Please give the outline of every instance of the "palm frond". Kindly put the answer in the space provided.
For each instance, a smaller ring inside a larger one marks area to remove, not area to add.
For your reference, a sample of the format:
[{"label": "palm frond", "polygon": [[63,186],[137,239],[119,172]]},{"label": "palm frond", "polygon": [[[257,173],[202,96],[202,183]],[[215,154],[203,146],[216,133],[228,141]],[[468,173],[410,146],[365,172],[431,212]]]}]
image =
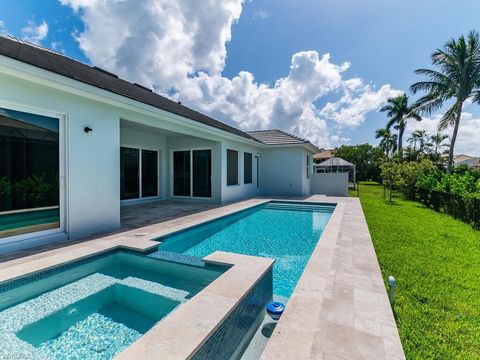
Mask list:
[{"label": "palm frond", "polygon": [[457,114],[458,108],[458,103],[453,104],[442,117],[439,122],[438,129],[438,131],[442,131],[449,127],[449,126],[453,125]]},{"label": "palm frond", "polygon": [[413,105],[416,112],[422,113],[429,114],[440,109],[448,98],[441,94],[429,93],[419,98]]},{"label": "palm frond", "polygon": [[431,92],[450,92],[451,88],[448,84],[445,84],[441,82],[435,81],[422,81],[414,83],[410,86],[410,90],[415,94],[420,91]]}]

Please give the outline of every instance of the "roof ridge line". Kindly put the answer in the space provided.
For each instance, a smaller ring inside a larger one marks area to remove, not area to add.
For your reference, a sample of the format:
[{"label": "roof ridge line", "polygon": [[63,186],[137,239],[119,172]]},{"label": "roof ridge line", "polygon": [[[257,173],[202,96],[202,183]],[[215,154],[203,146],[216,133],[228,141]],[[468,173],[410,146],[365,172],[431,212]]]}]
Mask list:
[{"label": "roof ridge line", "polygon": [[298,136],[279,129],[274,129],[277,131],[283,134],[291,136],[303,141],[308,141],[304,138],[302,138]]},{"label": "roof ridge line", "polygon": [[82,64],[86,66],[93,67],[93,66],[74,58],[67,55],[58,51],[48,48],[36,43],[23,39],[21,39],[13,35],[9,34],[0,34],[0,37],[2,37],[18,43],[33,47],[43,51],[47,52],[63,57],[67,58],[78,63]]}]

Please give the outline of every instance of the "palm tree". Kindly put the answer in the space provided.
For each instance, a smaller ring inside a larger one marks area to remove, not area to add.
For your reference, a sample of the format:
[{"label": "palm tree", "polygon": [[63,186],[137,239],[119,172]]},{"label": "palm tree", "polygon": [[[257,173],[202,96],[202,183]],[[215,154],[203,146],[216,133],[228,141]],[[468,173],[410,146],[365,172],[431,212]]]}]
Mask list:
[{"label": "palm tree", "polygon": [[422,136],[422,135],[420,132],[420,130],[415,130],[417,131],[412,132],[411,137],[407,140],[413,147],[413,151],[416,152],[417,150],[417,144]]},{"label": "palm tree", "polygon": [[380,129],[376,130],[375,137],[377,139],[381,139],[380,144],[379,142],[379,147],[386,153],[387,157],[391,154],[392,154],[396,151],[397,143],[397,135],[392,134],[390,130],[382,128],[383,129]]},{"label": "palm tree", "polygon": [[447,171],[451,173],[455,145],[463,107],[465,101],[480,102],[480,41],[478,32],[472,30],[467,37],[461,36],[457,40],[453,39],[447,42],[442,49],[438,49],[432,53],[431,60],[436,70],[426,69],[419,69],[414,72],[427,77],[425,81],[415,83],[411,87],[413,94],[422,91],[427,92],[414,105],[419,112],[429,114],[440,109],[448,100],[453,100],[453,103],[440,120],[438,128],[440,132],[453,124],[454,128],[451,138],[447,167]]},{"label": "palm tree", "polygon": [[419,145],[418,150],[421,154],[423,152],[426,145],[428,141],[429,137],[426,131],[424,130],[417,130],[413,132],[412,131],[411,137],[408,142],[413,142],[414,150],[416,150],[416,146],[418,142]]},{"label": "palm tree", "polygon": [[403,142],[403,137],[407,122],[408,119],[414,119],[420,122],[421,118],[420,116],[413,107],[408,105],[408,98],[406,94],[404,94],[397,97],[388,99],[386,105],[379,110],[383,112],[387,112],[387,116],[390,118],[387,124],[387,129],[390,129],[392,126],[396,129],[398,129],[398,147],[397,145],[398,152],[402,152]]},{"label": "palm tree", "polygon": [[437,158],[439,154],[439,150],[443,147],[448,147],[449,145],[443,142],[447,139],[448,139],[448,135],[438,132],[437,134],[430,136],[429,140],[433,148],[434,148],[433,153],[435,157],[436,158]]}]

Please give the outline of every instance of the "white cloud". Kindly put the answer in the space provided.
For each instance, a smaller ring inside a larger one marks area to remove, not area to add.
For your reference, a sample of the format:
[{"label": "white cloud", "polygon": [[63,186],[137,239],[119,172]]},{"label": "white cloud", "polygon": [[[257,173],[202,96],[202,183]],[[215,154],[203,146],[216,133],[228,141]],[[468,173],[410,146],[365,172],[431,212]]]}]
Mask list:
[{"label": "white cloud", "polygon": [[260,19],[264,19],[270,16],[269,12],[266,9],[260,8],[256,10],[255,11],[253,15],[253,20]]},{"label": "white cloud", "polygon": [[[329,133],[329,123],[353,127],[360,125],[368,112],[377,110],[387,98],[400,93],[383,84],[379,90],[357,78],[345,79],[344,74],[349,67],[348,63],[336,64],[331,61],[329,54],[320,55],[315,51],[303,51],[293,54],[288,74],[269,85],[256,82],[253,73],[244,70],[230,80],[222,75],[226,57],[226,44],[231,38],[231,27],[240,17],[244,0],[211,0],[207,1],[185,0],[181,3],[167,0],[148,0],[140,2],[133,0],[60,0],[62,4],[72,7],[86,24],[84,31],[75,35],[81,49],[93,63],[117,73],[127,79],[153,87],[177,100],[245,130],[273,128],[280,128],[308,138],[320,146],[330,147],[332,143],[348,140],[339,133],[332,139]],[[320,99],[332,94],[339,97],[338,101],[329,102],[322,110],[314,104]]]},{"label": "white cloud", "polygon": [[22,29],[22,34],[24,39],[30,42],[38,44],[47,37],[48,33],[48,25],[45,20],[41,23],[38,25],[32,20],[30,20],[27,25],[27,26]]},{"label": "white cloud", "polygon": [[388,98],[394,97],[402,94],[402,92],[397,90],[392,89],[390,85],[383,85],[379,90],[375,91],[370,84],[364,85],[359,78],[356,78],[344,81],[344,94],[337,102],[329,102],[320,111],[321,116],[338,124],[341,126],[356,127],[362,124],[365,120],[366,115],[370,112],[379,109],[385,103]]},{"label": "white cloud", "polygon": [[54,41],[52,42],[51,43],[51,48],[55,51],[61,53],[65,53],[65,48],[64,50],[62,42],[58,41]]},{"label": "white cloud", "polygon": [[[480,148],[478,139],[480,139],[480,117],[476,117],[471,113],[467,112],[463,112],[462,115],[455,146],[455,154],[466,154],[474,156],[480,156]],[[438,123],[442,116],[440,113],[431,117],[424,117],[421,122],[410,121],[406,132],[405,141],[409,138],[412,132],[416,130],[426,130],[429,135],[437,133]],[[451,136],[454,127],[449,127],[444,133]]]},{"label": "white cloud", "polygon": [[3,34],[8,35],[9,33],[7,29],[6,30],[6,25],[4,21],[2,20],[0,20],[0,34]]},{"label": "white cloud", "polygon": [[148,0],[144,1],[126,0],[122,1],[112,0],[95,1],[79,0],[62,0],[63,4],[69,5],[79,13],[85,24],[85,31],[76,36],[81,48],[88,56],[93,63],[112,69],[131,79],[145,83],[154,82],[161,88],[168,88],[182,81],[187,75],[202,70],[212,74],[220,74],[225,65],[226,49],[225,45],[231,38],[231,25],[239,18],[242,8],[242,0],[201,1],[189,0],[180,2],[165,0]]},{"label": "white cloud", "polygon": [[95,6],[98,2],[97,0],[60,0],[60,2],[62,5],[66,5],[70,6],[76,11],[83,7],[91,7]]}]

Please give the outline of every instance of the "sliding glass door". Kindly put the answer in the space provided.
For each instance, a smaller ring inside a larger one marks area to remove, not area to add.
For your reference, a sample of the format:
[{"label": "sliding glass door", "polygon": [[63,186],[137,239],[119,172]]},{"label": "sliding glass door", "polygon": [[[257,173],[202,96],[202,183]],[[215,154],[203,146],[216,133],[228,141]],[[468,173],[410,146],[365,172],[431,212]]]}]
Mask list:
[{"label": "sliding glass door", "polygon": [[142,150],[142,158],[141,162],[142,172],[142,187],[141,185],[142,193],[142,197],[151,197],[158,196],[158,152],[149,150]]},{"label": "sliding glass door", "polygon": [[121,181],[120,196],[121,200],[127,200],[158,196],[158,151],[139,149],[135,148],[121,147],[120,152],[120,161]]},{"label": "sliding glass door", "polygon": [[211,197],[211,150],[182,150],[182,151],[173,151],[173,195],[181,197]]},{"label": "sliding glass door", "polygon": [[173,154],[173,192],[174,196],[191,196],[190,187],[190,151],[175,151]]},{"label": "sliding glass door", "polygon": [[121,200],[134,199],[139,198],[140,194],[139,179],[139,171],[140,167],[139,156],[139,149],[126,148],[122,147],[121,150],[121,165],[120,163],[121,171]]},{"label": "sliding glass door", "polygon": [[0,108],[0,238],[59,228],[61,227],[60,204],[60,140],[59,136],[60,120],[55,118]]}]

